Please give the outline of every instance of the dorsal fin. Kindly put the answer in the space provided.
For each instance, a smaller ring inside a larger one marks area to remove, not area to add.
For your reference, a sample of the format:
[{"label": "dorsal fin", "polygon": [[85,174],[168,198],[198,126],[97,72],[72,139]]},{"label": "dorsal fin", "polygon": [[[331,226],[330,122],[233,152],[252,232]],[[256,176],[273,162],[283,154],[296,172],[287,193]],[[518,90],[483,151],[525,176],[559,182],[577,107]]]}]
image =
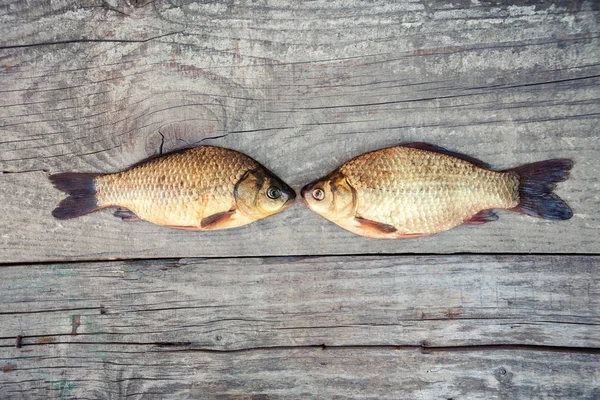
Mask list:
[{"label": "dorsal fin", "polygon": [[[171,155],[184,153],[189,150],[197,147],[189,146],[179,148],[163,153],[157,153],[150,156],[127,167],[123,170],[130,170],[150,162],[153,162],[160,159],[164,159]],[[204,146],[197,146],[202,147]]]},{"label": "dorsal fin", "polygon": [[423,142],[412,142],[414,143],[401,144],[402,147],[414,148],[432,152],[436,152],[457,158],[471,163],[481,168],[487,169],[491,169],[490,165],[482,161],[470,156],[448,150],[442,147],[435,145]]}]

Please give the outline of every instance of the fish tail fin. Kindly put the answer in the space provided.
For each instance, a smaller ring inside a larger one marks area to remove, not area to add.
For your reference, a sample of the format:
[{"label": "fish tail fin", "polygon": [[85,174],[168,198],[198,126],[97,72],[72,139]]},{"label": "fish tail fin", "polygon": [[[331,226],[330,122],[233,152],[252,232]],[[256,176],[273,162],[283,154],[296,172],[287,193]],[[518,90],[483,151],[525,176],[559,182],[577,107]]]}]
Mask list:
[{"label": "fish tail fin", "polygon": [[52,213],[55,218],[63,220],[73,218],[87,214],[100,208],[97,203],[94,179],[100,174],[86,173],[73,173],[69,172],[50,175],[49,178],[52,184],[58,189],[68,194],[68,197],[62,200]]},{"label": "fish tail fin", "polygon": [[556,183],[564,181],[568,178],[569,172],[573,165],[573,161],[569,159],[553,159],[524,165],[510,170],[508,170],[517,174],[519,178],[519,203],[512,211],[520,212],[531,216],[553,220],[566,220],[571,218],[573,213],[570,207],[557,195],[553,193]]}]

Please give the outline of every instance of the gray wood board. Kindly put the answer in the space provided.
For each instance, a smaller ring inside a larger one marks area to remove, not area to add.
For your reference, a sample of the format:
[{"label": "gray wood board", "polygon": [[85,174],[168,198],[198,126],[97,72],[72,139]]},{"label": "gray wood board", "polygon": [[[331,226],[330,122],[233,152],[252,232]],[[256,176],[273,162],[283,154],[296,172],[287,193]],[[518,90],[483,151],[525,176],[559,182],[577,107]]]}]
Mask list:
[{"label": "gray wood board", "polygon": [[[209,2],[130,2],[113,0],[81,2],[5,2],[0,17],[0,157],[1,257],[6,263],[78,259],[385,253],[524,252],[597,253],[600,244],[598,209],[598,127],[600,123],[600,31],[597,1],[553,2],[529,6],[520,1],[470,2],[313,1]],[[261,161],[297,189],[364,151],[408,141],[428,141],[483,159],[499,169],[555,157],[571,157],[576,163],[571,178],[557,189],[576,211],[572,221],[555,223],[502,211],[498,222],[476,227],[463,227],[425,239],[393,241],[370,240],[351,235],[297,204],[284,213],[237,230],[205,233],[174,231],[144,223],[126,224],[104,211],[71,221],[57,222],[49,214],[63,196],[48,183],[47,174],[65,171],[114,172],[159,152],[197,143],[220,145],[240,150]]]},{"label": "gray wood board", "polygon": [[143,260],[3,266],[0,270],[0,397],[10,399],[33,398],[89,399],[106,398],[256,398],[533,399],[592,399],[600,396],[600,353],[598,256],[382,256],[336,257]]},{"label": "gray wood board", "polygon": [[431,256],[333,257],[157,260],[10,266],[0,268],[0,345],[12,347],[18,335],[22,346],[50,343],[179,344],[188,349],[217,350],[239,350],[280,346],[339,346],[388,345],[437,347],[484,345],[525,345],[600,348],[600,281],[597,276],[598,256]]},{"label": "gray wood board", "polygon": [[517,350],[434,351],[424,354],[417,349],[351,348],[330,349],[280,349],[227,353],[184,351],[138,345],[86,345],[76,346],[63,344],[32,347],[27,350],[14,348],[2,349],[5,373],[0,373],[0,389],[3,399],[210,399],[367,399],[528,399],[597,399],[600,395],[599,354],[587,354]]}]

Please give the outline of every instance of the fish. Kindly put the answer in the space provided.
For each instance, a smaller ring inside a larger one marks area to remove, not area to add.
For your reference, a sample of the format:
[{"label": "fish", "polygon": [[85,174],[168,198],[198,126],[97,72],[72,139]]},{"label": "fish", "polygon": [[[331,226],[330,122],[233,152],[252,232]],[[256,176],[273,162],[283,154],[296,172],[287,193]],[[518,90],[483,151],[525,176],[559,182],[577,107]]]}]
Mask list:
[{"label": "fish", "polygon": [[51,183],[58,189],[68,194],[53,211],[51,215],[60,220],[71,219],[108,207],[120,207],[114,215],[126,221],[139,219],[170,228],[201,231],[226,229],[239,227],[280,212],[292,204],[296,196],[295,191],[274,174],[249,156],[233,150],[214,146],[202,146],[182,150],[149,159],[120,172],[104,174],[66,172],[48,176]]},{"label": "fish", "polygon": [[557,183],[566,180],[574,162],[569,159],[552,159],[501,171],[492,170],[490,165],[474,158],[427,143],[417,142],[385,148],[363,154],[345,163],[328,175],[301,188],[301,199],[311,210],[350,232],[370,238],[389,239],[422,237],[448,230],[463,224],[482,224],[499,219],[493,209],[505,209],[536,217],[552,220],[568,220],[573,214],[571,208],[553,192]]}]

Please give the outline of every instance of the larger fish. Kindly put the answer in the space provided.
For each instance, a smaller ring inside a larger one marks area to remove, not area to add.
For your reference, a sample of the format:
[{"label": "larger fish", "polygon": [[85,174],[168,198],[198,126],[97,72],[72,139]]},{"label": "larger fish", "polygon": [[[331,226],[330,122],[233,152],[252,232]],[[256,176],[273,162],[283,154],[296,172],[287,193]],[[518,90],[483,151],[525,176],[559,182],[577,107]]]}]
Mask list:
[{"label": "larger fish", "polygon": [[140,164],[118,173],[108,174],[64,173],[49,176],[51,181],[58,189],[70,194],[53,212],[54,217],[61,219],[74,218],[106,207],[117,206],[129,210],[115,214],[129,220],[136,217],[156,224],[173,228],[195,230],[212,230],[238,227],[282,211],[292,203],[295,197],[294,190],[253,159],[239,152],[214,146],[202,146],[165,155]]},{"label": "larger fish", "polygon": [[310,209],[349,231],[366,237],[391,239],[425,236],[447,230],[462,224],[481,224],[499,218],[490,209],[507,209],[537,217],[555,220],[571,219],[572,212],[568,205],[552,192],[556,183],[566,180],[573,163],[567,159],[558,159],[539,162],[503,171],[492,171],[488,165],[476,159],[425,143],[412,143],[405,145],[387,148],[363,154],[347,162],[329,175],[302,188],[302,197]]}]

